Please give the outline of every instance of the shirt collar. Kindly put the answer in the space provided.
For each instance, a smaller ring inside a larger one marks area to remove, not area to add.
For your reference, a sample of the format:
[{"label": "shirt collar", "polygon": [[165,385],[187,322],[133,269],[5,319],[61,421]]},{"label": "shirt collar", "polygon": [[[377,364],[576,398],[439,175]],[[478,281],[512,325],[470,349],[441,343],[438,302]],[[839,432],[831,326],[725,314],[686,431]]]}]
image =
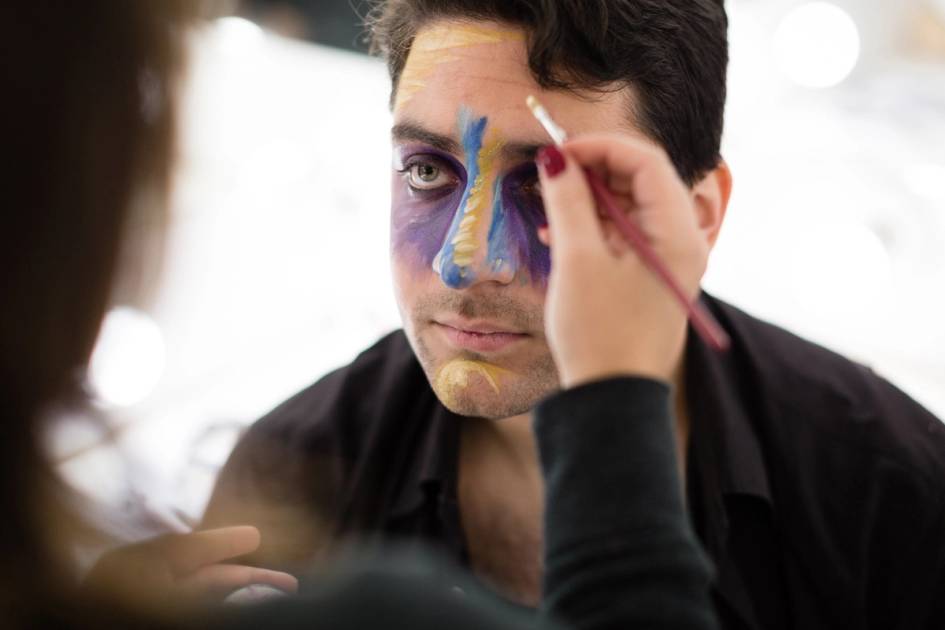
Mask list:
[{"label": "shirt collar", "polygon": [[703,453],[712,459],[711,466],[701,468],[699,472],[716,476],[711,481],[723,495],[750,495],[772,502],[769,480],[755,423],[764,410],[760,408],[761,390],[744,339],[739,336],[736,322],[732,321],[724,305],[704,293],[702,298],[730,335],[732,343],[729,351],[721,353],[708,348],[690,327],[688,336],[685,361],[685,390],[692,442],[705,442]]},{"label": "shirt collar", "polygon": [[429,385],[425,383],[425,390],[419,398],[424,409],[415,415],[420,425],[418,432],[417,448],[408,455],[410,463],[390,510],[390,519],[397,519],[417,510],[431,497],[455,491],[458,462],[461,417],[451,412],[442,405]]},{"label": "shirt collar", "polygon": [[733,511],[746,500],[759,500],[773,510],[773,505],[768,474],[757,429],[759,420],[770,412],[766,406],[761,374],[749,336],[741,333],[739,312],[703,293],[702,298],[732,339],[728,352],[720,353],[707,347],[690,327],[686,346],[685,390],[690,426],[690,468],[688,478],[695,483],[690,489],[690,500],[700,501],[703,523],[702,537],[717,565],[716,589],[720,597],[727,602],[747,627],[760,628],[757,617],[740,572],[728,551],[730,522],[739,512]]}]

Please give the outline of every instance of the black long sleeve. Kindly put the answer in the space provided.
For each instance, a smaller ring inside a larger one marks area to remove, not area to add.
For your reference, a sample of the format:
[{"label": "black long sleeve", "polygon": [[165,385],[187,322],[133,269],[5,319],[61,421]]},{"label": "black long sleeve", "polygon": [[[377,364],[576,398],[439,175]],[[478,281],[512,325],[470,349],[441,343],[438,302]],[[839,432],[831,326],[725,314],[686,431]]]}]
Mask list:
[{"label": "black long sleeve", "polygon": [[596,382],[565,391],[543,402],[537,409],[535,427],[546,486],[544,611],[580,630],[612,628],[664,628],[676,630],[716,628],[716,623],[709,599],[711,568],[697,543],[685,511],[679,479],[670,410],[670,391],[667,385],[647,379],[627,377]]}]

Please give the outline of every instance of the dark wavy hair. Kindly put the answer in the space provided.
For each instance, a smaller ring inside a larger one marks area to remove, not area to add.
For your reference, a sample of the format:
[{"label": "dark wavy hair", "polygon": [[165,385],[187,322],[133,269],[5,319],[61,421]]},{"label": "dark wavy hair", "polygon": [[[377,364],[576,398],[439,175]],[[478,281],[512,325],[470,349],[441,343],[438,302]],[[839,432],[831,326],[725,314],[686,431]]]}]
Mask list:
[{"label": "dark wavy hair", "polygon": [[528,38],[528,63],[538,84],[546,88],[612,89],[613,85],[630,86],[636,96],[629,115],[639,128],[665,148],[683,179],[691,185],[719,164],[724,115],[728,58],[727,17],[721,0],[387,0],[376,4],[367,19],[372,49],[386,58],[392,83],[392,99],[416,34],[425,25],[439,19],[493,20],[524,28]]}]

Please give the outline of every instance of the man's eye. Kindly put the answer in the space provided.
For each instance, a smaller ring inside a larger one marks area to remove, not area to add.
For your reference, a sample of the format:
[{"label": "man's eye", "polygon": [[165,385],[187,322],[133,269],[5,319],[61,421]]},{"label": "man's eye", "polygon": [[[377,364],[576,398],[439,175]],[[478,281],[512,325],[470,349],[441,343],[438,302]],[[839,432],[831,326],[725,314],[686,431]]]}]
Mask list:
[{"label": "man's eye", "polygon": [[526,195],[533,196],[537,198],[541,198],[541,183],[537,176],[524,181],[520,188],[521,192]]},{"label": "man's eye", "polygon": [[447,185],[452,181],[452,177],[446,173],[438,166],[434,164],[426,162],[420,162],[412,165],[407,168],[407,176],[408,184],[413,188],[419,190],[433,190]]}]

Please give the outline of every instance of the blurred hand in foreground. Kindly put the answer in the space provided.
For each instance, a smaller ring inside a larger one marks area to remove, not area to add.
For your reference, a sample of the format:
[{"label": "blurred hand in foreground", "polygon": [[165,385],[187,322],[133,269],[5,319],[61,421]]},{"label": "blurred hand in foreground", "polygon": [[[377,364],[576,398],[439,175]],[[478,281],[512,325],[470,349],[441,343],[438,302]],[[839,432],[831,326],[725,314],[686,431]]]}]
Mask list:
[{"label": "blurred hand in foreground", "polygon": [[258,529],[250,526],[234,526],[182,534],[172,534],[117,548],[105,554],[96,564],[83,582],[83,588],[97,595],[116,598],[134,606],[165,612],[220,603],[229,594],[248,585],[264,584],[288,593],[295,593],[299,585],[296,578],[284,572],[222,562],[250,553],[259,547],[261,539]]}]

